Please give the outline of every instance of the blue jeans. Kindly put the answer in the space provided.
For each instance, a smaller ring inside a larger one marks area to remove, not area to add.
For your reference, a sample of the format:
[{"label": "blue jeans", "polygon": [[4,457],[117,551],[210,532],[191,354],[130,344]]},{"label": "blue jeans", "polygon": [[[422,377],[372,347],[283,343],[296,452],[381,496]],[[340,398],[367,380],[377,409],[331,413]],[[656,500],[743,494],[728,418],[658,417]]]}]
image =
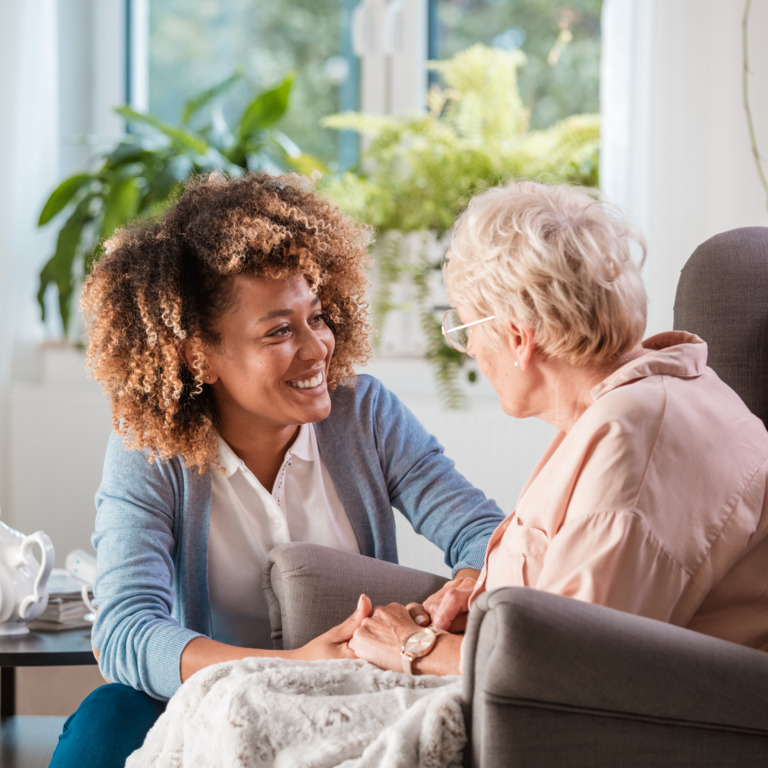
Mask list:
[{"label": "blue jeans", "polygon": [[122,684],[110,683],[97,688],[86,697],[75,713],[67,719],[49,768],[124,768],[125,761],[132,752],[141,746],[147,733],[166,708],[167,702],[154,699],[142,692]]}]

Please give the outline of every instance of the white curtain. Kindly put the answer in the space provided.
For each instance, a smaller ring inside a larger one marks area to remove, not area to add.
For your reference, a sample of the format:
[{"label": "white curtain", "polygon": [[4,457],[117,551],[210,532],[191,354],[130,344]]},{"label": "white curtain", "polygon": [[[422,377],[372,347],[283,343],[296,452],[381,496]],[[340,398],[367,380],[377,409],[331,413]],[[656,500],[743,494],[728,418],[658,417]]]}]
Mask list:
[{"label": "white curtain", "polygon": [[51,235],[36,229],[36,221],[45,198],[58,179],[58,129],[56,0],[16,0],[0,3],[0,72],[4,73],[0,81],[0,146],[3,150],[3,178],[0,188],[0,348],[0,504],[6,501],[8,441],[7,396],[12,376],[31,375],[32,357],[28,354],[43,335],[36,306],[37,274],[51,249]]},{"label": "white curtain", "polygon": [[612,201],[631,213],[636,222],[645,233],[649,225],[647,203],[650,185],[648,157],[650,152],[648,117],[651,102],[652,46],[652,30],[655,0],[604,0],[602,18],[601,83],[602,124],[601,129],[601,187]]}]

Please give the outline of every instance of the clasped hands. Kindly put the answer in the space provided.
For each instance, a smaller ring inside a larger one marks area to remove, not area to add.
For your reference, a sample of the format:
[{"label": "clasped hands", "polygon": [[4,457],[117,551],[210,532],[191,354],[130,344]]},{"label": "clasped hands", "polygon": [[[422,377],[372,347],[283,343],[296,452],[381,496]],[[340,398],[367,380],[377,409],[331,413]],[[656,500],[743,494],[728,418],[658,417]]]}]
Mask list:
[{"label": "clasped hands", "polygon": [[411,603],[405,606],[395,603],[374,608],[369,598],[364,594],[360,596],[356,610],[348,619],[297,650],[297,657],[306,659],[357,658],[370,662],[383,669],[398,671],[402,669],[400,653],[404,639],[418,628],[430,625],[450,633],[441,636],[433,653],[419,662],[425,662],[416,666],[418,672],[437,674],[458,674],[461,636],[466,625],[469,599],[476,584],[477,570],[465,569],[422,603]]}]

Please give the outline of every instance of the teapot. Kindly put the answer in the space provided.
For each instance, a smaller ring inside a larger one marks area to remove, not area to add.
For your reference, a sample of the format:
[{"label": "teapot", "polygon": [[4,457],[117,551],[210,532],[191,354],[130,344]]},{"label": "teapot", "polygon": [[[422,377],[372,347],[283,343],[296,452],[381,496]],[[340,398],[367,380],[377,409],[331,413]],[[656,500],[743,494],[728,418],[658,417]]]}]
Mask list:
[{"label": "teapot", "polygon": [[[48,600],[47,584],[54,562],[54,547],[49,537],[41,531],[25,536],[0,522],[0,636],[24,634],[28,632],[27,622],[40,616],[47,606]],[[40,557],[39,562],[32,552],[35,547],[39,548]]]}]

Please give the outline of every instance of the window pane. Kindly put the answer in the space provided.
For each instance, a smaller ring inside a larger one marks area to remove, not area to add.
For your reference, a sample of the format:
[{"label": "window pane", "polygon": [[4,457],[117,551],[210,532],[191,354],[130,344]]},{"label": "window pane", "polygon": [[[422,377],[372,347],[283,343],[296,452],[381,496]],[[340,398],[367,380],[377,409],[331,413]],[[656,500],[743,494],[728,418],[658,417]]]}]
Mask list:
[{"label": "window pane", "polygon": [[602,0],[447,0],[432,0],[431,13],[432,38],[429,58],[444,59],[476,42],[504,49],[520,49],[527,55],[527,63],[518,71],[521,96],[531,111],[531,129],[543,128],[571,114],[599,112],[600,42],[600,19]]},{"label": "window pane", "polygon": [[329,162],[339,159],[341,137],[339,133],[318,127],[319,118],[338,111],[357,108],[357,65],[349,49],[349,17],[356,0],[195,0],[149,0],[149,110],[172,124],[178,123],[185,100],[227,77],[240,66],[246,76],[221,102],[228,122],[236,121],[245,106],[258,91],[276,84],[292,69],[296,76],[289,113],[279,126],[301,149]]}]

